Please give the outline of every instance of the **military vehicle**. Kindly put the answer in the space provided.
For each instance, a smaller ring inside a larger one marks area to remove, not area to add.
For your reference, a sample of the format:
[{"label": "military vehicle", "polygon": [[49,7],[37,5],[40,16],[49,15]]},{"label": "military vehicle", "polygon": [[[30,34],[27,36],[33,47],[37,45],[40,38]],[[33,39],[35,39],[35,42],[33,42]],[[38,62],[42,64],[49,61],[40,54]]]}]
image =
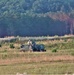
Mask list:
[{"label": "military vehicle", "polygon": [[35,41],[32,41],[32,44],[25,45],[21,45],[20,51],[27,52],[27,51],[40,52],[45,52],[46,50],[45,51],[45,46],[42,44],[36,44]]}]

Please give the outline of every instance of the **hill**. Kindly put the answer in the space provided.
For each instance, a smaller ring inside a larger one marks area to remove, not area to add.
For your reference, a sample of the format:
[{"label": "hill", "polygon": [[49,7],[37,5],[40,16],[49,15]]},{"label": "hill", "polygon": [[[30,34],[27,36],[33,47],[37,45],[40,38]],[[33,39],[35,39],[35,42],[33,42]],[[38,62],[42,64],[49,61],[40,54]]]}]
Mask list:
[{"label": "hill", "polygon": [[74,3],[73,5],[74,1],[74,0],[0,0],[0,37],[9,36],[19,36],[17,35],[22,36],[41,36],[52,35],[50,36],[54,35],[58,35],[73,34],[74,32]]}]

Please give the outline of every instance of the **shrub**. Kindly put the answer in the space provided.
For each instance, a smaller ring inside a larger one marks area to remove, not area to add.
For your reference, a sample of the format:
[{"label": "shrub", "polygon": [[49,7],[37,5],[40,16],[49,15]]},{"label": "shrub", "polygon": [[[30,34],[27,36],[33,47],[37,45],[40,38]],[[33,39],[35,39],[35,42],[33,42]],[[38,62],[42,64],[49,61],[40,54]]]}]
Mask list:
[{"label": "shrub", "polygon": [[4,53],[5,53],[8,51],[6,50],[1,51]]},{"label": "shrub", "polygon": [[2,47],[1,43],[0,46],[1,47]]},{"label": "shrub", "polygon": [[6,59],[7,58],[7,54],[3,54],[2,57],[2,59]]},{"label": "shrub", "polygon": [[74,56],[74,52],[72,52],[71,55]]},{"label": "shrub", "polygon": [[15,48],[13,44],[10,44],[10,48]]},{"label": "shrub", "polygon": [[57,52],[57,48],[55,48],[51,51],[53,52]]}]

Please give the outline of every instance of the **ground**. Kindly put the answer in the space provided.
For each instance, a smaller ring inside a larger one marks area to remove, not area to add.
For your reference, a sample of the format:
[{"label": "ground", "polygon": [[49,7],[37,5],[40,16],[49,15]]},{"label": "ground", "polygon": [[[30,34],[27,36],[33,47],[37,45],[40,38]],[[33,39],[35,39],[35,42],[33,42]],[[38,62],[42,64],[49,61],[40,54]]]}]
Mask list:
[{"label": "ground", "polygon": [[[73,48],[74,44],[74,40],[73,42],[74,39],[66,39],[68,40],[64,39],[65,40],[59,39],[61,40],[48,40],[40,41],[36,41],[37,44],[44,44],[46,49],[46,52],[21,52],[19,51],[20,49],[21,42],[18,41],[10,43],[2,43],[2,47],[0,47],[0,75],[16,75],[18,73],[26,73],[30,75],[57,75],[55,74],[60,75],[58,74],[63,75],[67,74],[65,73],[72,74],[74,73],[74,46]],[[16,47],[14,48],[10,48],[10,44],[12,44]],[[56,48],[57,52],[53,52],[53,50],[55,50]],[[24,44],[26,44],[25,40],[23,43]]]}]

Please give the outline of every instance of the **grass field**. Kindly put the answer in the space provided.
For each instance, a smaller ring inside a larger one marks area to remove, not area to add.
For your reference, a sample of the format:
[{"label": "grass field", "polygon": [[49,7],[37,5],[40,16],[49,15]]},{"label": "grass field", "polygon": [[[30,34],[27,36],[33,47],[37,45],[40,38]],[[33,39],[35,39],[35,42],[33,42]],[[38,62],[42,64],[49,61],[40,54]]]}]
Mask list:
[{"label": "grass field", "polygon": [[[10,42],[6,43],[2,43],[0,49],[0,75],[16,75],[18,73],[26,73],[30,75],[65,75],[66,73],[71,74],[73,74],[74,72],[74,39],[63,39],[58,40],[48,40],[40,41],[36,41],[37,44],[44,44],[47,51],[45,52],[21,52],[19,51],[20,47],[20,45],[23,43],[24,44],[28,43],[24,41],[25,42],[15,41],[17,42],[8,43]],[[10,48],[10,44],[13,44],[15,48]],[[56,49],[56,53],[55,51]]]}]

